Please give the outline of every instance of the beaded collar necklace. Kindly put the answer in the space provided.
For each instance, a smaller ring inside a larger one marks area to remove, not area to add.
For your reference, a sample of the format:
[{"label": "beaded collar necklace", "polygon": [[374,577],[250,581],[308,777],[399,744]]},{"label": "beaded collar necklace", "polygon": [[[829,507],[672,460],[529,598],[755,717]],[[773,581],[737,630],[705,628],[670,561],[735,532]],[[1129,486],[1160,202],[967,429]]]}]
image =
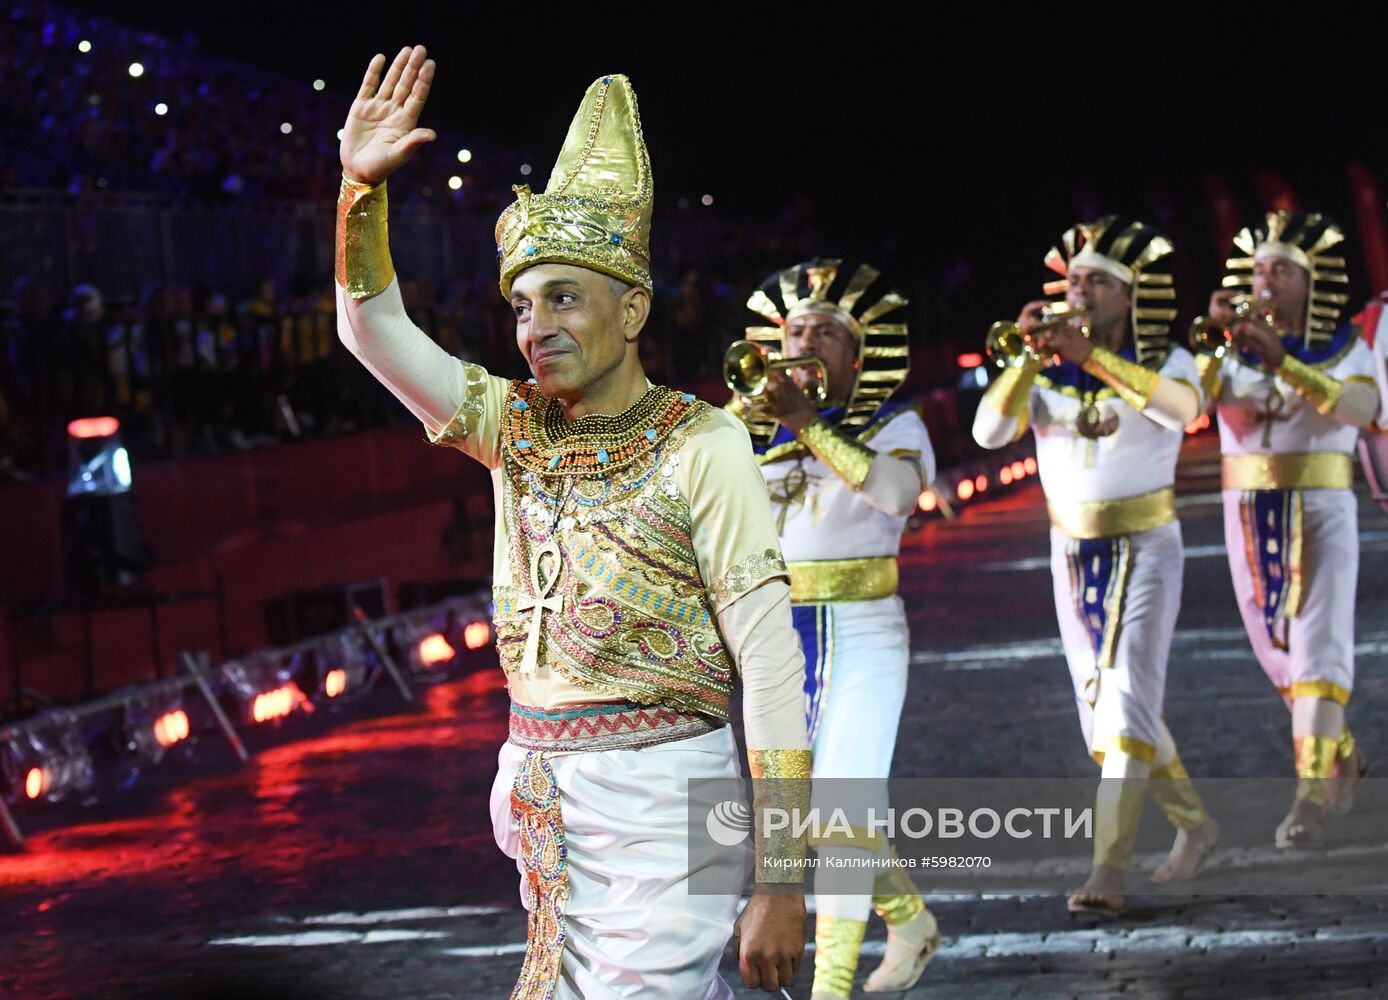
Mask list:
[{"label": "beaded collar necklace", "polygon": [[560,403],[541,395],[534,379],[511,382],[504,440],[509,457],[525,470],[548,476],[580,476],[614,472],[653,452],[670,433],[700,405],[694,395],[652,385],[634,404],[618,415],[592,414],[566,423]]}]

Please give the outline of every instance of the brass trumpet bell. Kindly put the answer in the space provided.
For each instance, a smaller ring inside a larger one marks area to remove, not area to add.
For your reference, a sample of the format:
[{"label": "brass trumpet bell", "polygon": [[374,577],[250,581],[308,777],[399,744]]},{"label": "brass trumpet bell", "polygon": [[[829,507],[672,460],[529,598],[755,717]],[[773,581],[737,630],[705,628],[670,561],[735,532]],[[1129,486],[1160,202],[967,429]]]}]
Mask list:
[{"label": "brass trumpet bell", "polygon": [[[993,364],[1000,368],[1021,367],[1027,364],[1034,364],[1045,368],[1052,360],[1038,354],[1017,322],[1004,320],[995,323],[989,328],[985,340],[985,354]],[[1058,303],[1042,310],[1040,323],[1032,329],[1036,332],[1057,326],[1087,315],[1087,307],[1071,308],[1064,303]]]},{"label": "brass trumpet bell", "polygon": [[743,339],[731,344],[723,356],[724,383],[737,394],[754,399],[764,392],[772,371],[800,367],[815,367],[818,372],[818,379],[812,391],[805,390],[820,405],[827,399],[827,372],[822,360],[811,356],[787,358],[763,344]]},{"label": "brass trumpet bell", "polygon": [[[1222,357],[1228,350],[1232,341],[1231,331],[1228,327],[1204,315],[1196,317],[1187,336],[1191,349],[1198,354],[1207,354],[1217,358]],[[1270,303],[1264,302],[1260,311],[1259,302],[1249,295],[1239,295],[1230,300],[1237,322],[1251,318],[1259,318],[1271,323],[1274,311]]]}]

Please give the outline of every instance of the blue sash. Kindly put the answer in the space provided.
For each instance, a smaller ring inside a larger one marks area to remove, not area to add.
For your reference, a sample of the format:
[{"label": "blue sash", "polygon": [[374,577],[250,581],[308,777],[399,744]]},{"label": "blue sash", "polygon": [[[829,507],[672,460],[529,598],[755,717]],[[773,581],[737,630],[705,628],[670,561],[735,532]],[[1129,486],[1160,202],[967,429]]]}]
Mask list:
[{"label": "blue sash", "polygon": [[1291,490],[1244,491],[1241,498],[1241,516],[1247,561],[1253,581],[1254,599],[1261,610],[1270,640],[1277,649],[1288,649],[1288,622],[1299,611],[1302,589],[1302,499],[1299,491]]},{"label": "blue sash", "polygon": [[1071,593],[1075,611],[1087,631],[1096,659],[1096,669],[1111,669],[1119,632],[1127,583],[1131,565],[1131,543],[1127,536],[1098,539],[1072,539],[1068,542],[1066,552],[1069,569]]},{"label": "blue sash", "polygon": [[833,618],[831,606],[826,604],[805,604],[792,606],[793,623],[799,635],[805,658],[806,670],[804,684],[807,728],[811,745],[814,741],[823,708],[826,702],[833,664]]}]

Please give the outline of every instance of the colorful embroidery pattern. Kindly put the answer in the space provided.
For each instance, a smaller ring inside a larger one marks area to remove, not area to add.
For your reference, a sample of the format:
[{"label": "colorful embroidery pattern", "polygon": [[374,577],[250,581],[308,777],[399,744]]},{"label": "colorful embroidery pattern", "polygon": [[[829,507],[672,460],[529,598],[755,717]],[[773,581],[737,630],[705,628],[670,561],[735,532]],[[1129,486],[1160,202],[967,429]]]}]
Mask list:
[{"label": "colorful embroidery pattern", "polygon": [[1302,505],[1300,492],[1293,490],[1259,490],[1242,493],[1240,510],[1246,557],[1253,583],[1255,601],[1262,612],[1269,637],[1275,647],[1284,650],[1289,647],[1289,620],[1297,615],[1301,601],[1302,585]]},{"label": "colorful embroidery pattern", "polygon": [[543,754],[532,749],[518,767],[511,796],[512,816],[519,830],[521,855],[526,875],[525,888],[528,913],[527,945],[522,969],[512,994],[512,1000],[549,1000],[554,996],[566,935],[564,909],[570,895],[568,865],[558,786],[550,764]]},{"label": "colorful embroidery pattern", "polygon": [[523,748],[553,752],[635,749],[702,735],[719,727],[705,717],[660,706],[647,707],[620,703],[598,703],[570,706],[560,709],[540,709],[513,703],[510,712],[510,742]]}]

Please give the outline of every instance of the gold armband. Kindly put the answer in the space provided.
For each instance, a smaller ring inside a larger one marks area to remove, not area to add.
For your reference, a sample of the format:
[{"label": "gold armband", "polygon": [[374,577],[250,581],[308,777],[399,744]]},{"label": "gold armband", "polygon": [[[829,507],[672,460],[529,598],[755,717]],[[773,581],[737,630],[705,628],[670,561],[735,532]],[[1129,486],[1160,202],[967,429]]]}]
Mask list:
[{"label": "gold armband", "polygon": [[1004,417],[1025,421],[1027,414],[1031,391],[1039,369],[1032,364],[1019,367],[1006,367],[985,393],[985,401]]},{"label": "gold armband", "polygon": [[337,209],[335,273],[337,283],[355,299],[365,299],[380,293],[389,285],[394,276],[388,241],[388,209],[386,184],[371,185],[353,181],[344,176],[341,185]]},{"label": "gold armband", "polygon": [[838,431],[821,418],[816,417],[797,434],[797,438],[855,491],[860,490],[878,453]]},{"label": "gold armband", "polygon": [[1199,377],[1201,389],[1207,403],[1217,399],[1222,387],[1222,373],[1223,359],[1206,353],[1200,353],[1195,356],[1195,363]]},{"label": "gold armband", "polygon": [[757,750],[748,749],[749,770],[753,781],[753,815],[755,826],[756,860],[756,883],[800,884],[805,880],[806,837],[803,832],[797,834],[796,828],[804,829],[810,804],[810,783],[812,759],[810,750],[782,749]]},{"label": "gold armband", "polygon": [[1101,346],[1095,346],[1082,367],[1084,371],[1100,379],[1113,388],[1122,399],[1138,411],[1146,408],[1161,377],[1158,373],[1135,362],[1130,361]]},{"label": "gold armband", "polygon": [[1295,392],[1306,400],[1322,415],[1329,416],[1338,404],[1343,388],[1343,383],[1320,370],[1306,364],[1288,354],[1274,373],[1292,387]]}]

